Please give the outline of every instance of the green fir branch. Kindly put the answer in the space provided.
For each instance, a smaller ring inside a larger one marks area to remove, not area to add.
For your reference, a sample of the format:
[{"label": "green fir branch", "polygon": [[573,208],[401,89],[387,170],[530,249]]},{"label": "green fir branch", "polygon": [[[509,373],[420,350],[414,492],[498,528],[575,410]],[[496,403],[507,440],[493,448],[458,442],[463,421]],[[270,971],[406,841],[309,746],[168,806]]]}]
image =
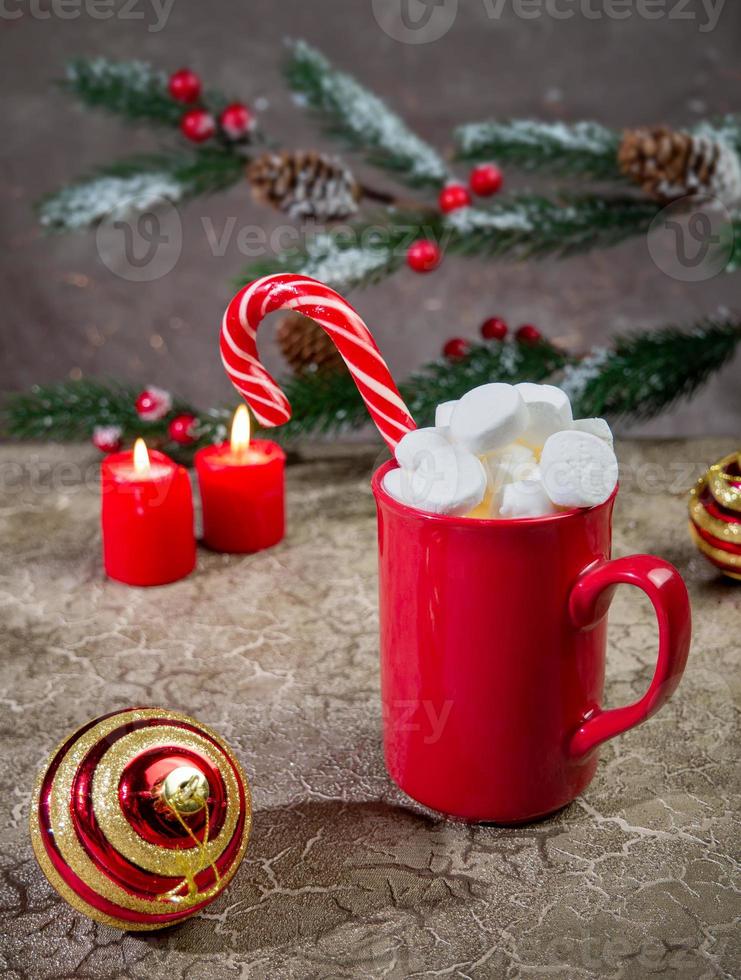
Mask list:
[{"label": "green fir branch", "polygon": [[622,179],[616,162],[620,138],[618,133],[594,122],[579,122],[570,124],[561,122],[544,122],[526,119],[465,124],[457,128],[455,134],[459,159],[469,161],[495,160],[499,164],[513,166],[529,172],[545,172],[553,175],[590,177],[596,179]]},{"label": "green fir branch", "polygon": [[447,250],[461,254],[521,260],[549,256],[564,257],[598,248],[612,247],[629,238],[646,233],[659,208],[655,202],[629,197],[604,197],[597,195],[566,197],[557,202],[537,195],[526,193],[500,200],[487,208],[466,208],[457,210],[446,216],[445,225],[450,233],[446,240]]},{"label": "green fir branch", "polygon": [[449,169],[437,151],[411,131],[403,120],[388,108],[386,104],[351,76],[335,69],[321,53],[303,41],[290,42],[290,56],[286,68],[286,76],[293,93],[321,116],[330,132],[342,138],[351,146],[361,150],[372,164],[394,172],[412,186],[440,187],[449,178]]},{"label": "green fir branch", "polygon": [[618,338],[611,349],[597,348],[579,363],[566,368],[561,385],[572,401],[575,415],[583,417],[604,416],[612,418],[627,416],[637,419],[648,419],[667,409],[679,399],[691,396],[710,376],[728,362],[741,342],[741,317],[719,313],[690,328],[668,326],[657,330],[637,332]]},{"label": "green fir branch", "polygon": [[175,204],[193,197],[219,191],[235,184],[243,177],[244,162],[240,156],[220,147],[199,148],[193,152],[150,154],[128,158],[100,168],[95,173],[44,197],[36,205],[40,223],[49,230],[63,232],[93,227],[101,221],[127,218],[134,214],[152,210],[165,203]]},{"label": "green fir branch", "polygon": [[[134,122],[148,122],[165,126],[178,126],[186,108],[169,94],[167,74],[142,61],[114,61],[101,57],[91,58],[76,58],[67,63],[64,79],[60,83],[61,87],[89,108],[100,108]],[[215,113],[220,112],[231,101],[220,92],[203,93],[199,103]]]},{"label": "green fir branch", "polygon": [[438,403],[459,398],[474,387],[491,382],[517,383],[524,381],[542,382],[566,365],[568,359],[566,354],[545,340],[535,344],[526,344],[512,339],[473,344],[468,354],[459,361],[451,361],[443,358],[433,361],[412,374],[401,390],[413,416],[419,425],[434,425],[435,410]]},{"label": "green fir branch", "polygon": [[376,283],[397,270],[404,263],[408,246],[417,239],[426,238],[437,242],[443,251],[461,255],[520,260],[534,257],[565,256],[615,245],[628,238],[645,233],[658,210],[657,203],[633,198],[573,197],[557,202],[532,194],[521,194],[499,200],[488,208],[462,208],[443,217],[431,212],[387,212],[375,222],[351,225],[322,232],[311,239],[305,247],[287,251],[251,264],[236,283],[241,286],[263,275],[281,271],[311,276],[340,290],[348,290]]},{"label": "green fir branch", "polygon": [[278,272],[291,272],[309,276],[327,284],[340,291],[369,286],[382,280],[394,272],[404,263],[407,247],[418,238],[428,238],[439,242],[443,235],[443,225],[439,216],[432,212],[390,212],[378,214],[377,220],[336,227],[314,235],[304,247],[292,249],[252,263],[243,272],[235,286],[240,287],[262,276]]}]

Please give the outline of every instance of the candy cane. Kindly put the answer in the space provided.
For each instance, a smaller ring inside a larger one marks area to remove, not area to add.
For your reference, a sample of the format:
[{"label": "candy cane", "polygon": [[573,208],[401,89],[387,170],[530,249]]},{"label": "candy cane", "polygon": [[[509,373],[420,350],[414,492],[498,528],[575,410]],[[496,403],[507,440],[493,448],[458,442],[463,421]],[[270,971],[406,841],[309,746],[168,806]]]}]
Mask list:
[{"label": "candy cane", "polygon": [[366,325],[354,309],[334,290],[310,277],[281,273],[264,277],[243,288],[231,301],[223,318],[220,342],[221,357],[229,378],[248,404],[261,426],[272,427],[287,422],[291,416],[291,408],[284,394],[259,360],[256,343],[256,332],[264,317],[277,309],[291,309],[315,320],[330,336],[346,364],[373,420],[392,452],[401,438],[416,426]]}]

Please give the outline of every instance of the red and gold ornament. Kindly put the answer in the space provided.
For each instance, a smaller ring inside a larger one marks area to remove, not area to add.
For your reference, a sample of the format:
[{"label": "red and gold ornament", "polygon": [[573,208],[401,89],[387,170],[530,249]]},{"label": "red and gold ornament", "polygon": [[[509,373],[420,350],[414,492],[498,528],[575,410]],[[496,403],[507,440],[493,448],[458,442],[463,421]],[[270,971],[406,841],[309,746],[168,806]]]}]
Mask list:
[{"label": "red and gold ornament", "polygon": [[172,407],[172,398],[169,392],[158,387],[150,386],[142,391],[137,397],[135,404],[135,408],[140,419],[147,422],[157,421],[165,417],[170,411]]},{"label": "red and gold ornament", "polygon": [[184,68],[173,73],[170,77],[168,83],[168,89],[171,96],[174,100],[187,104],[193,103],[197,101],[200,95],[201,89],[201,82],[200,77],[190,69]]},{"label": "red and gold ornament", "polygon": [[247,135],[254,125],[254,118],[248,107],[240,103],[233,103],[225,108],[219,116],[219,124],[222,131],[229,140],[238,140]]},{"label": "red and gold ornament", "polygon": [[185,113],[181,119],[180,128],[184,136],[193,142],[199,143],[204,142],[213,137],[216,132],[216,122],[213,116],[207,111],[203,109],[192,109]]},{"label": "red and gold ornament", "polygon": [[689,501],[690,533],[699,551],[726,576],[741,581],[741,450],[730,454],[710,467],[690,492]]},{"label": "red and gold ornament", "polygon": [[408,249],[406,258],[408,266],[413,270],[420,273],[425,273],[433,271],[440,264],[441,258],[441,251],[438,245],[434,241],[427,239],[419,239],[411,244]]},{"label": "red and gold ornament", "polygon": [[30,829],[34,853],[49,882],[72,907],[99,922],[125,930],[151,930],[178,923],[208,905],[226,888],[244,857],[251,825],[251,800],[247,780],[235,756],[219,736],[188,716],[158,708],[132,708],[100,717],[83,726],[57,747],[37,780],[31,812]]}]

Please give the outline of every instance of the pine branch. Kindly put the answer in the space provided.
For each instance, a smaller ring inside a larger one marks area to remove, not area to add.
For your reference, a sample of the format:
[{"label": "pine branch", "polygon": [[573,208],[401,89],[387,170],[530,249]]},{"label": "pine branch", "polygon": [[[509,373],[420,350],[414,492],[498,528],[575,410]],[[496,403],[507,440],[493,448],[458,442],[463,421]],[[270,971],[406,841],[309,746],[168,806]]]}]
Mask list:
[{"label": "pine branch", "polygon": [[626,239],[646,232],[658,209],[657,203],[633,198],[573,197],[557,202],[532,194],[522,194],[499,200],[488,208],[462,208],[443,217],[431,212],[405,213],[390,211],[380,216],[378,221],[351,225],[323,232],[312,238],[304,248],[291,250],[252,264],[244,271],[237,284],[241,286],[263,275],[285,271],[311,276],[341,291],[370,285],[393,273],[404,263],[408,246],[416,239],[427,238],[438,242],[444,252],[517,260],[552,255],[561,257],[615,245]]},{"label": "pine branch", "polygon": [[595,195],[563,198],[559,203],[533,194],[521,194],[497,202],[488,208],[463,208],[446,215],[445,224],[450,233],[446,243],[447,250],[465,255],[482,255],[493,258],[525,259],[548,256],[564,257],[598,248],[611,247],[630,237],[646,233],[659,208],[655,202],[629,197],[608,198]]},{"label": "pine branch", "polygon": [[314,235],[305,247],[290,250],[251,264],[243,273],[236,285],[241,286],[259,277],[277,272],[294,272],[315,278],[340,291],[346,291],[376,283],[396,271],[404,263],[407,247],[417,238],[441,239],[443,228],[439,215],[429,212],[406,213],[390,211],[378,215],[378,220],[342,226]]},{"label": "pine branch", "polygon": [[656,330],[630,334],[617,339],[613,349],[596,349],[578,364],[567,367],[561,385],[572,400],[575,415],[583,417],[602,416],[615,417],[630,416],[636,419],[648,419],[667,409],[676,401],[691,395],[716,371],[728,362],[741,341],[741,317],[718,314],[688,329],[671,326]]},{"label": "pine branch", "polygon": [[36,385],[30,391],[11,395],[3,411],[5,426],[10,436],[16,439],[54,439],[65,441],[90,437],[95,426],[118,425],[125,431],[135,431],[140,424],[134,405],[138,392],[133,387],[117,382],[107,382],[89,379],[83,379],[44,386]]},{"label": "pine branch", "polygon": [[542,382],[566,365],[568,358],[563,352],[544,340],[536,344],[526,344],[511,340],[473,344],[468,355],[459,361],[453,362],[446,359],[439,359],[428,364],[413,374],[400,389],[418,425],[434,424],[435,408],[440,402],[457,399],[474,387],[494,381],[513,383],[524,381]]},{"label": "pine branch", "polygon": [[[178,126],[185,110],[182,104],[172,99],[168,90],[168,77],[165,72],[155,69],[144,61],[113,61],[99,57],[74,59],[67,63],[65,77],[60,84],[63,89],[76,97],[85,105],[92,108],[101,108],[121,116],[133,122],[144,121],[166,126]],[[198,101],[216,114],[230,102],[221,92],[208,92]]]},{"label": "pine branch", "polygon": [[503,165],[509,164],[529,172],[539,171],[562,176],[583,176],[599,179],[622,179],[617,162],[617,155],[620,138],[619,134],[594,122],[556,123],[524,119],[516,119],[511,121],[474,123],[461,126],[455,132],[459,159],[470,161],[494,160]]},{"label": "pine branch", "polygon": [[174,204],[190,198],[224,189],[238,182],[243,176],[244,162],[240,156],[223,148],[200,148],[191,153],[142,155],[123,160],[101,168],[92,175],[42,198],[36,205],[41,225],[55,231],[69,231],[92,227],[103,219],[115,220],[151,210],[167,202]]},{"label": "pine branch", "polygon": [[726,115],[721,117],[702,122],[692,127],[691,132],[695,135],[703,135],[714,141],[722,141],[733,147],[741,155],[741,115]]},{"label": "pine branch", "polygon": [[439,187],[450,177],[448,167],[435,149],[415,135],[401,119],[387,107],[385,103],[349,75],[334,69],[323,55],[303,41],[290,42],[290,56],[286,69],[286,77],[292,90],[323,118],[330,132],[342,138],[351,146],[363,151],[370,163],[394,172],[409,185]]}]

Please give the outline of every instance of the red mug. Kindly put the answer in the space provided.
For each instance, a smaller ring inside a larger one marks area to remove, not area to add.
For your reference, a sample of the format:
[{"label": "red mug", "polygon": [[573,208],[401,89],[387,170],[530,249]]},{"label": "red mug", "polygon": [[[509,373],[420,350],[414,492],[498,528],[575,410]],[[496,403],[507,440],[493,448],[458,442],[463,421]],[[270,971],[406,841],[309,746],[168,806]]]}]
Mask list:
[{"label": "red mug", "polygon": [[[610,560],[612,514],[616,492],[600,506],[529,519],[486,520],[435,515],[406,506],[383,490],[383,476],[396,465],[392,460],[377,469],[372,481],[378,512],[381,677],[386,765],[392,778],[409,796],[435,810],[470,821],[516,823],[537,819],[568,804],[587,787],[595,773],[599,744],[645,721],[666,703],[681,679],[689,650],[691,622],[688,594],[677,569],[657,556],[639,555]],[[644,697],[627,707],[601,710],[605,668],[607,611],[618,583],[638,585],[652,600],[659,623],[659,652],[654,677]]]}]

